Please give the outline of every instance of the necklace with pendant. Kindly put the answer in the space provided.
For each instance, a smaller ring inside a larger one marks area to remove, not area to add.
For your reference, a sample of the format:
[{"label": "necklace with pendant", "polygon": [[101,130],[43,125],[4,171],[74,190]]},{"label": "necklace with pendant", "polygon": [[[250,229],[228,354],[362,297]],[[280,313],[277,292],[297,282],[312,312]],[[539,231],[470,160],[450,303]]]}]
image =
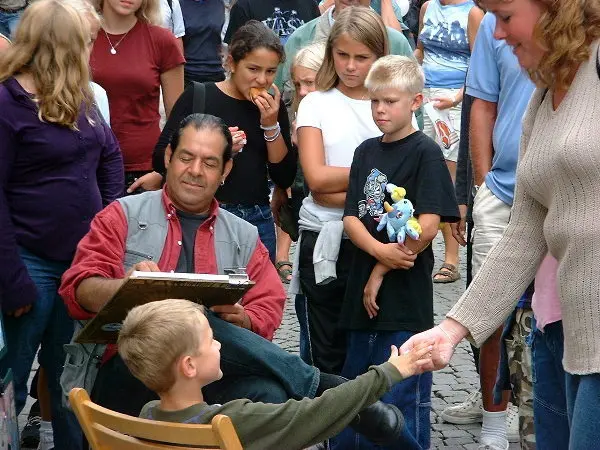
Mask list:
[{"label": "necklace with pendant", "polygon": [[114,55],[118,52],[117,51],[116,49],[119,45],[125,38],[131,30],[130,28],[125,34],[115,45],[113,45],[105,30],[103,30],[109,44],[111,48],[110,51],[111,54]]}]

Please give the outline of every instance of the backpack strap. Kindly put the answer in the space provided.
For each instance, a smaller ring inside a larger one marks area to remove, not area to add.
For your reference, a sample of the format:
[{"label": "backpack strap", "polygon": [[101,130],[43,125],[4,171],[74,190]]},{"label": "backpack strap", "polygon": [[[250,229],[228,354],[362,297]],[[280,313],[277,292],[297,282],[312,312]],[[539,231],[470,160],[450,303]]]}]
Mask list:
[{"label": "backpack strap", "polygon": [[192,108],[193,113],[199,113],[203,114],[205,110],[205,86],[203,83],[195,82],[194,80],[193,85],[193,110]]}]

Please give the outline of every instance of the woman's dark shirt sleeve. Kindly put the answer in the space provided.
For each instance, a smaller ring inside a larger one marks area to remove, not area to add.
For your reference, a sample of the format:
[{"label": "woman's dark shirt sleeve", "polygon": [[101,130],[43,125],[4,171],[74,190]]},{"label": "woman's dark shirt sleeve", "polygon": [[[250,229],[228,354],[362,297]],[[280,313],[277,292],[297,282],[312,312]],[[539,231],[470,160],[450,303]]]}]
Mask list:
[{"label": "woman's dark shirt sleeve", "polygon": [[103,148],[100,156],[98,168],[96,172],[97,181],[102,199],[102,206],[105,207],[123,195],[124,187],[125,183],[124,178],[123,157],[117,140],[111,129],[102,118],[99,117],[99,126],[105,137]]}]

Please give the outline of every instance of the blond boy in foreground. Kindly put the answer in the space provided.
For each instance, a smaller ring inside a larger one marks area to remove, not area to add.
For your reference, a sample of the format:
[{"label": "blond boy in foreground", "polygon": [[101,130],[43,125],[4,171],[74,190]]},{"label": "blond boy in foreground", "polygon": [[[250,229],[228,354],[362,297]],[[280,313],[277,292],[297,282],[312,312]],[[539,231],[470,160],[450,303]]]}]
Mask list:
[{"label": "blond boy in foreground", "polygon": [[212,331],[203,312],[203,307],[187,300],[169,299],[150,303],[133,308],[124,321],[118,340],[119,353],[132,374],[158,395],[160,400],[150,402],[141,410],[140,417],[156,420],[206,425],[216,414],[224,414],[230,417],[244,448],[249,450],[290,449],[301,449],[325,440],[339,432],[351,422],[362,409],[376,401],[396,383],[422,371],[422,367],[430,362],[432,347],[426,343],[407,354],[399,355],[397,347],[392,346],[389,362],[370,368],[368,372],[354,380],[328,390],[315,399],[290,400],[283,404],[254,403],[246,399],[235,400],[222,405],[208,405],[203,399],[201,388],[221,378],[220,359],[220,343],[213,339]]}]

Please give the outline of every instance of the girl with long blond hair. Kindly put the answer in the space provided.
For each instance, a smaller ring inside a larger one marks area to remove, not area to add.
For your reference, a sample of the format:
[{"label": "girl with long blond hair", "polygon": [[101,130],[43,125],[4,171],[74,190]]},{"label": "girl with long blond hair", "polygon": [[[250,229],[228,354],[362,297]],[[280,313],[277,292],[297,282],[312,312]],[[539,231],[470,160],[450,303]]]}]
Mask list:
[{"label": "girl with long blond hair", "polygon": [[0,230],[0,293],[6,337],[7,354],[0,362],[0,370],[4,373],[10,366],[14,376],[17,414],[23,409],[27,395],[27,384],[33,360],[40,345],[39,361],[48,375],[55,448],[78,449],[81,434],[74,416],[64,408],[59,380],[65,358],[63,347],[73,336],[73,324],[57,291],[62,274],[69,266],[80,238],[88,231],[92,218],[103,206],[121,196],[123,183],[122,158],[116,139],[96,108],[90,86],[88,65],[91,42],[90,25],[76,9],[58,0],[39,0],[27,8],[16,31],[13,45],[0,55]]},{"label": "girl with long blond hair", "polygon": [[90,61],[93,80],[105,89],[108,95],[112,128],[119,141],[123,155],[128,193],[137,192],[141,190],[160,187],[160,176],[155,184],[152,177],[145,177],[152,169],[152,151],[161,131],[159,107],[160,92],[162,87],[164,109],[168,117],[175,102],[183,91],[183,64],[185,60],[177,40],[171,32],[161,27],[160,0],[98,0],[96,5],[103,18],[102,27],[94,44]]},{"label": "girl with long blond hair", "polygon": [[[596,0],[483,0],[481,5],[496,16],[495,38],[505,40],[538,88],[533,95],[523,122],[520,159],[517,174],[514,200],[509,224],[502,237],[487,257],[468,290],[438,326],[414,337],[402,347],[405,351],[422,341],[436,341],[438,350],[432,369],[440,369],[447,365],[457,344],[469,335],[479,346],[498,328],[513,310],[521,294],[533,279],[547,251],[558,260],[557,282],[564,335],[563,365],[566,373],[565,392],[570,431],[568,449],[587,449],[597,447],[600,437],[598,422],[600,415],[600,309],[597,302],[600,289],[600,270],[597,257],[600,253],[600,227],[597,218],[600,211],[600,154],[599,150],[600,92],[600,3]],[[536,425],[539,418],[534,410]]]}]

